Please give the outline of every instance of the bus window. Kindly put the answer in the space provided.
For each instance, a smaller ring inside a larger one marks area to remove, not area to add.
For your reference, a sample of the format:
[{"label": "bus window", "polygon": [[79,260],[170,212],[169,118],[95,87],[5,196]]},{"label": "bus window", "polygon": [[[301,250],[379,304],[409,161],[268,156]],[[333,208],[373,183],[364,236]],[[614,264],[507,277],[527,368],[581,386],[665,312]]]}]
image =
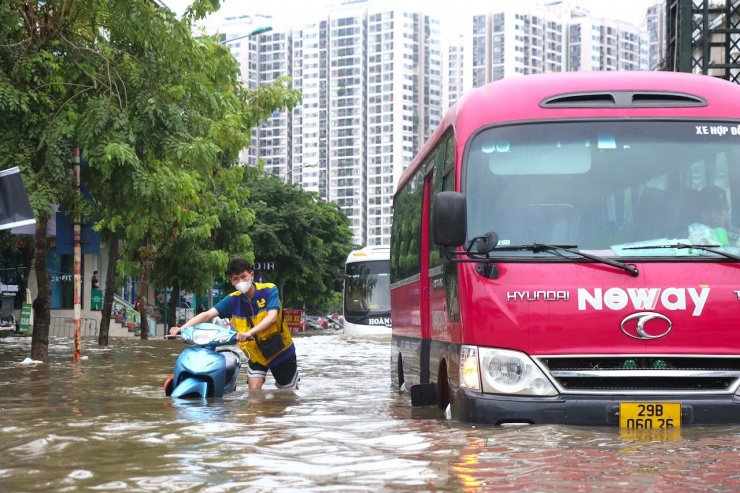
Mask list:
[{"label": "bus window", "polygon": [[[575,245],[610,255],[628,255],[629,250],[611,248],[619,244],[687,238],[689,225],[696,220],[696,182],[718,185],[730,193],[728,157],[740,155],[740,142],[695,133],[695,124],[682,122],[605,122],[542,123],[491,128],[477,135],[470,144],[464,182],[468,206],[468,239],[490,232],[497,231],[501,245],[523,245],[535,243]],[[502,255],[552,257],[551,253],[507,250]],[[507,145],[498,147],[491,144],[501,142]]]},{"label": "bus window", "polygon": [[390,306],[390,271],[389,248],[382,246],[370,246],[349,253],[345,266],[344,297],[343,309],[344,319],[344,333],[349,334],[390,334],[391,321]]},{"label": "bus window", "polygon": [[423,170],[419,170],[396,199],[393,222],[391,231],[392,235],[391,264],[391,282],[396,282],[419,274],[421,267],[420,261],[421,257],[421,223],[418,219],[421,215],[423,194]]},{"label": "bus window", "polygon": [[[449,191],[454,190],[454,175],[453,171],[454,157],[454,138],[451,132],[442,141],[433,156],[433,164],[432,205],[430,212],[429,223],[432,224],[431,212],[437,194],[442,191]],[[432,268],[441,265],[442,258],[440,252],[440,248],[433,243],[432,236],[433,234],[431,226],[429,232],[429,267]]]}]

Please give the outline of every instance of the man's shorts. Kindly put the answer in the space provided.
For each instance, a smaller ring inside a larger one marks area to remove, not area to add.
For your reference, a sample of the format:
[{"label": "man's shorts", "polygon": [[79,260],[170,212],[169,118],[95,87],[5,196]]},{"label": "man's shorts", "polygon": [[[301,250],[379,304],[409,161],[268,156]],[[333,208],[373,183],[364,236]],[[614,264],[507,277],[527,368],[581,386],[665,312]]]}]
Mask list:
[{"label": "man's shorts", "polygon": [[[297,359],[295,354],[294,354],[278,365],[270,370],[275,380],[275,386],[280,389],[295,389],[300,381],[297,368]],[[265,379],[268,368],[255,362],[249,361],[248,366],[248,378],[260,378]]]}]

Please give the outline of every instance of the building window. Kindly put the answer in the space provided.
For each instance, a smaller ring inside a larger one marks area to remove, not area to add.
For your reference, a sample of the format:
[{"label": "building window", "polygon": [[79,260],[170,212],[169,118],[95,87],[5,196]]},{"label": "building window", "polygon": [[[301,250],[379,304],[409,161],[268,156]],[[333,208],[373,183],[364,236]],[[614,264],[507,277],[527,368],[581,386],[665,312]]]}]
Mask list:
[{"label": "building window", "polygon": [[50,277],[51,289],[51,309],[74,309],[74,281],[73,268],[74,260],[73,255],[58,255],[54,250],[47,250],[46,254],[47,258],[47,270]]}]

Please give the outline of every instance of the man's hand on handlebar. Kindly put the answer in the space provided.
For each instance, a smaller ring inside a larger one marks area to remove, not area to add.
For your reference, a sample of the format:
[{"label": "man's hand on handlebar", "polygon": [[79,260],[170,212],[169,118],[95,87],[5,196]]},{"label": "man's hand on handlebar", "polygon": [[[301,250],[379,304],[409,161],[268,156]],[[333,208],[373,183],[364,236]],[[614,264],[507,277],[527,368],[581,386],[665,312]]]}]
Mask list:
[{"label": "man's hand on handlebar", "polygon": [[236,337],[236,341],[238,342],[242,342],[249,341],[253,340],[253,337],[246,332],[237,332]]}]

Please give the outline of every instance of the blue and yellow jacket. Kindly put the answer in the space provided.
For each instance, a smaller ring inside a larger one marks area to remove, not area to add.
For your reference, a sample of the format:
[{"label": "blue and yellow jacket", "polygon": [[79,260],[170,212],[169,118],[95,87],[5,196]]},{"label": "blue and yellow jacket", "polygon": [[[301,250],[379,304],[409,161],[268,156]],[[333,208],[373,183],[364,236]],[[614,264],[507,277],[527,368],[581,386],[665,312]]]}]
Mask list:
[{"label": "blue and yellow jacket", "polygon": [[[240,342],[239,345],[244,352],[249,355],[250,361],[269,367],[273,367],[280,363],[288,357],[295,353],[291,333],[282,313],[282,306],[279,300],[277,287],[271,283],[254,283],[255,292],[251,302],[238,291],[230,294],[231,322],[237,332],[245,332],[265,318],[270,310],[278,309],[278,313],[276,321],[272,326],[255,335],[261,342],[279,331],[282,323],[282,338],[285,348],[268,360],[264,357],[255,341]],[[247,321],[251,318],[252,325]]]}]

